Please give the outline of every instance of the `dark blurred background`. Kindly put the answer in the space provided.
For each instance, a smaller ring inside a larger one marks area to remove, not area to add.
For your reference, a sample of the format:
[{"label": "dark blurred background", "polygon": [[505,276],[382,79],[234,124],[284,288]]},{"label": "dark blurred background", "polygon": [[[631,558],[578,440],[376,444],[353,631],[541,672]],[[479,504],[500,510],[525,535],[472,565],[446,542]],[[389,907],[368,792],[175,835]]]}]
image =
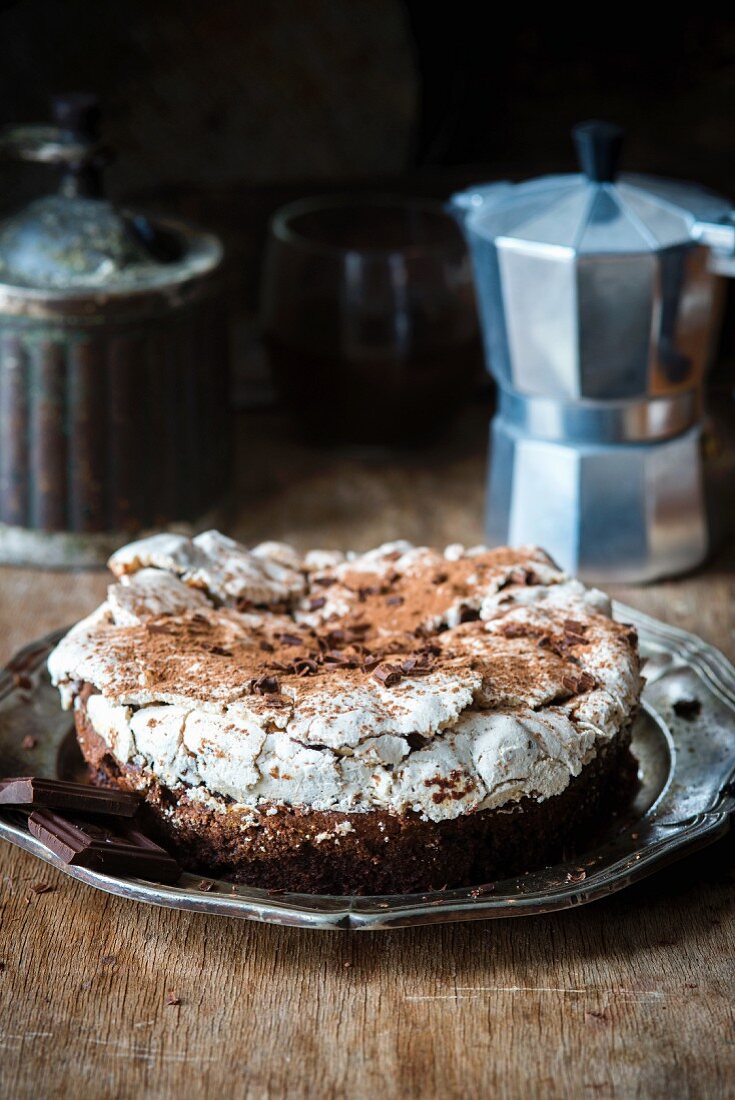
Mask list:
[{"label": "dark blurred background", "polygon": [[643,170],[695,177],[727,190],[735,165],[732,113],[735,90],[735,22],[697,13],[641,22],[621,16],[601,28],[594,20],[562,19],[554,7],[529,18],[463,0],[448,6],[412,0],[217,0],[204,4],[195,0],[19,0],[2,3],[1,65],[2,113],[8,121],[43,118],[51,91],[85,87],[98,92],[104,104],[109,137],[125,154],[115,177],[121,191],[180,184],[204,186],[346,179],[431,166],[484,166],[491,172],[531,173],[571,166],[568,128],[582,116],[609,115],[629,129],[628,160]]},{"label": "dark blurred background", "polygon": [[114,180],[122,192],[169,185],[219,186],[345,180],[424,167],[469,166],[522,174],[571,167],[568,128],[581,117],[604,115],[628,127],[628,160],[642,170],[695,177],[725,191],[731,184],[735,162],[732,118],[735,94],[735,21],[694,14],[641,22],[621,16],[601,28],[594,20],[561,19],[555,7],[530,18],[461,0],[448,6],[412,0],[217,0],[204,4],[195,0],[19,0],[2,3],[1,61],[2,112],[7,120],[34,120],[45,116],[50,92],[81,87],[96,91],[104,102],[109,138],[124,154]]},{"label": "dark blurred background", "polygon": [[[238,359],[254,377],[258,371],[254,324],[260,256],[267,215],[285,199],[324,190],[367,187],[443,196],[468,181],[573,169],[569,130],[574,122],[593,115],[613,119],[628,129],[624,165],[637,170],[688,178],[735,196],[735,20],[694,13],[641,21],[621,13],[606,21],[560,16],[556,7],[532,16],[460,0],[448,6],[417,0],[215,0],[206,4],[196,0],[20,0],[0,3],[0,122],[47,119],[49,94],[70,89],[94,90],[102,100],[106,138],[119,154],[108,178],[114,196],[179,212],[220,232],[229,245],[233,303],[238,315]],[[0,200],[3,210],[49,185],[45,170],[4,171]]]}]

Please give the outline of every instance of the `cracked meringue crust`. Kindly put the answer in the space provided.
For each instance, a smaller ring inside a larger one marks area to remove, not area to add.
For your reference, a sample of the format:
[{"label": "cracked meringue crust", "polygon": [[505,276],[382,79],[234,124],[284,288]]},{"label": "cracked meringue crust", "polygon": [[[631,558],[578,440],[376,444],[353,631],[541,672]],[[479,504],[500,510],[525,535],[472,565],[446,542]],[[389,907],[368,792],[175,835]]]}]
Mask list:
[{"label": "cracked meringue crust", "polygon": [[317,550],[303,556],[283,544],[267,543],[249,550],[213,531],[193,539],[162,535],[123,547],[109,562],[116,579],[103,606],[69,632],[48,660],[65,705],[74,705],[79,741],[95,781],[142,791],[155,824],[190,867],[258,885],[315,892],[398,892],[467,884],[540,864],[580,829],[607,818],[630,790],[635,771],[628,745],[641,687],[636,632],[611,618],[607,597],[560,572],[541,550],[450,546],[443,552],[396,542],[359,555]]}]

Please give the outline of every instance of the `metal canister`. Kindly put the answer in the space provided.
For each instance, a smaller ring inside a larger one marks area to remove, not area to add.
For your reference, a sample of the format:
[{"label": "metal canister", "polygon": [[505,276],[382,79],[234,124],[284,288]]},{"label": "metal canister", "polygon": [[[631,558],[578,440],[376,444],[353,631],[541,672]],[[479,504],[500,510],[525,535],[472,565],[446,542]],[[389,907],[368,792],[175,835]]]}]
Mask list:
[{"label": "metal canister", "polygon": [[59,165],[64,170],[59,193],[38,199],[0,225],[0,561],[61,566],[93,565],[105,560],[113,548],[130,537],[153,529],[197,530],[215,521],[227,490],[230,462],[230,416],[228,394],[228,327],[221,278],[222,247],[216,238],[174,221],[153,220],[114,205],[101,194],[102,147],[98,140],[96,103],[84,95],[55,100],[56,125],[13,128],[0,135],[0,155]]}]

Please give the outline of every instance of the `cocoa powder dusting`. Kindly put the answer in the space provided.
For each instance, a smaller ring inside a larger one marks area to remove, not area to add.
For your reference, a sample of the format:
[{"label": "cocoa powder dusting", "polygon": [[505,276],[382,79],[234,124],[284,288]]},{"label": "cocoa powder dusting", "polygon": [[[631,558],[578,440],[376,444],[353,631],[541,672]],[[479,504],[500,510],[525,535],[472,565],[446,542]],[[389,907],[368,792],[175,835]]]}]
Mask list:
[{"label": "cocoa powder dusting", "polygon": [[[176,692],[195,699],[261,697],[271,706],[289,706],[295,696],[306,705],[314,692],[325,692],[325,677],[337,693],[371,680],[386,689],[445,669],[479,671],[499,696],[519,691],[531,698],[536,687],[553,680],[571,695],[590,690],[595,681],[575,665],[572,652],[595,639],[589,625],[561,613],[548,628],[520,621],[482,622],[477,593],[505,591],[538,582],[532,558],[526,565],[520,552],[502,548],[453,561],[432,550],[403,565],[400,554],[392,557],[391,568],[380,574],[342,568],[336,576],[328,568],[315,578],[300,607],[316,617],[308,626],[298,620],[298,605],[246,612],[222,607],[157,616],[142,625],[102,627],[98,642],[116,669],[116,684],[121,694],[144,686],[153,693]],[[630,628],[604,620],[604,630],[616,632],[630,645]],[[448,629],[447,617],[460,622]],[[492,645],[487,644],[486,631],[492,631]]]}]

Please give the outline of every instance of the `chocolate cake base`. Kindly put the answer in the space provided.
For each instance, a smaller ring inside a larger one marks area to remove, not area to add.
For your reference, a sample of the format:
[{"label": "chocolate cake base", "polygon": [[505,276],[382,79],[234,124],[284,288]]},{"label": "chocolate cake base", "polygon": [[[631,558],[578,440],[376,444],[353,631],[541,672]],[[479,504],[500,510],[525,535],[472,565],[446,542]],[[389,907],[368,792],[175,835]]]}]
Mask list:
[{"label": "chocolate cake base", "polygon": [[188,788],[168,789],[147,771],[117,761],[87,719],[83,694],[75,711],[78,741],[95,784],[143,793],[148,828],[174,853],[186,869],[258,887],[316,894],[358,895],[410,893],[481,884],[537,868],[555,860],[627,808],[637,784],[637,764],[630,751],[630,727],[620,732],[571,782],[562,794],[539,803],[529,798],[494,809],[482,810],[441,822],[423,820],[415,813],[399,815],[380,810],[350,813],[284,805],[260,805],[256,811],[234,806],[223,814],[190,797]]}]

